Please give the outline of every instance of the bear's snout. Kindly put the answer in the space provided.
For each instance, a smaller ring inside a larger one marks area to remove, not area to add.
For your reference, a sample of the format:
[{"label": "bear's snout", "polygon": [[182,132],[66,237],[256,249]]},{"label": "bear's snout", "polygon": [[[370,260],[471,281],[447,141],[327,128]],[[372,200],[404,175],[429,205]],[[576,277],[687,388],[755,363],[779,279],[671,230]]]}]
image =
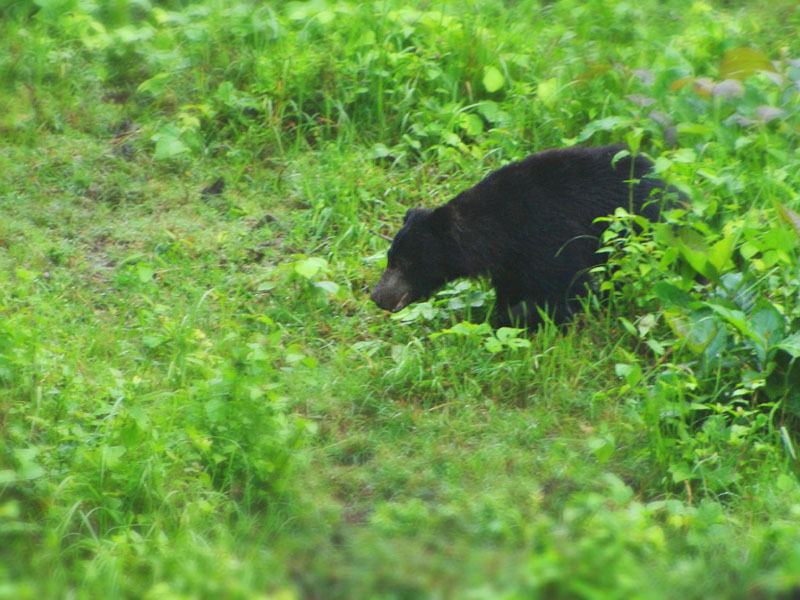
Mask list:
[{"label": "bear's snout", "polygon": [[406,281],[402,274],[399,270],[387,268],[371,294],[371,300],[382,309],[392,312],[397,312],[409,304],[412,300],[411,286]]}]

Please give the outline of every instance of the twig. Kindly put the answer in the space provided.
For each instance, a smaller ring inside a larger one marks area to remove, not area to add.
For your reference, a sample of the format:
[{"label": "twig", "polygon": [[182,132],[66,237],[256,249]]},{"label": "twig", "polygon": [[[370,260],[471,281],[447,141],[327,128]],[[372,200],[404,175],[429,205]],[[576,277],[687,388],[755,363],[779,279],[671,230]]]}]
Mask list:
[{"label": "twig", "polygon": [[393,242],[393,238],[390,237],[375,231],[372,229],[368,229],[371,233],[386,241],[391,242],[389,243]]}]

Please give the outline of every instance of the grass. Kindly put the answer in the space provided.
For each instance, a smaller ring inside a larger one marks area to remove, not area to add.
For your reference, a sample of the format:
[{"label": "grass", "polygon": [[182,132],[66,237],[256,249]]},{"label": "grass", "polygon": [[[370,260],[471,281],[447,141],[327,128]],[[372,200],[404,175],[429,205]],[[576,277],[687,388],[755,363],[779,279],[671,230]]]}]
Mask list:
[{"label": "grass", "polygon": [[[800,296],[797,260],[800,160],[797,155],[800,11],[792,3],[614,2],[289,3],[282,6],[243,2],[90,3],[58,0],[0,7],[0,236],[0,598],[789,598],[800,585],[800,489],[796,456]],[[603,275],[605,296],[563,330],[548,326],[529,334],[484,326],[494,299],[487,281],[454,283],[430,300],[390,318],[367,301],[384,263],[386,243],[372,231],[393,235],[407,207],[438,205],[507,161],[548,147],[621,141],[655,159],[660,175],[687,193],[692,202],[630,236],[630,217],[618,213],[605,242],[615,267]]]}]

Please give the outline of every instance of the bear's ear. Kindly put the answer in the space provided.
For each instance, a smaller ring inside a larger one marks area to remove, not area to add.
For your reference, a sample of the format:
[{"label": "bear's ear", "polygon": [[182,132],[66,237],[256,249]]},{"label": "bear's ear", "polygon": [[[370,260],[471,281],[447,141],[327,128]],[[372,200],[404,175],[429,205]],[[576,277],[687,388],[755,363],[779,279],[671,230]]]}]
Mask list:
[{"label": "bear's ear", "polygon": [[449,232],[453,223],[454,211],[450,205],[443,205],[433,210],[427,222],[433,230],[443,235]]},{"label": "bear's ear", "polygon": [[411,219],[417,216],[421,216],[430,213],[431,211],[427,209],[416,208],[412,209],[408,209],[406,213],[403,220],[403,224],[405,224]]}]

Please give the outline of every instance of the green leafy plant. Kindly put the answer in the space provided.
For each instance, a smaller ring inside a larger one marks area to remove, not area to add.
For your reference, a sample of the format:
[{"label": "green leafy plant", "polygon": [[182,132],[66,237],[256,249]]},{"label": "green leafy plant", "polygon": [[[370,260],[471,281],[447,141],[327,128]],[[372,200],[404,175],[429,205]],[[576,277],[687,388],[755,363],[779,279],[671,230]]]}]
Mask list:
[{"label": "green leafy plant", "polygon": [[[798,6],[793,0],[755,2],[552,0],[357,3],[350,0],[288,2],[18,0],[0,5],[0,504],[0,598],[518,598],[780,598],[800,585],[798,560],[798,255]],[[387,247],[371,230],[391,234],[409,207],[439,205],[502,165],[547,147],[625,142],[630,153],[648,155],[674,195],[660,224],[616,212],[601,243],[610,258],[583,313],[562,328],[491,329],[492,294],[485,282],[457,282],[390,318],[368,301]]]}]

